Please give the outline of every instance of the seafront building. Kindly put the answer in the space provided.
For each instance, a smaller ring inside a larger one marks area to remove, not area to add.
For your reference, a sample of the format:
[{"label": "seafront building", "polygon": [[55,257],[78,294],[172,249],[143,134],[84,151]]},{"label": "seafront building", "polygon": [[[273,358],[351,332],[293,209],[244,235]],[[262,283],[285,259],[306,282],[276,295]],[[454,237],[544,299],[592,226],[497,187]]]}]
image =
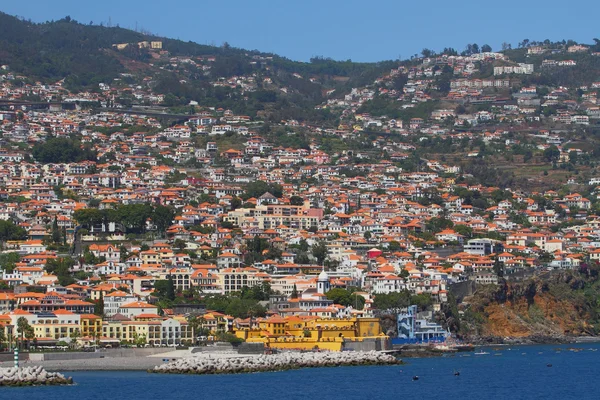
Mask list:
[{"label": "seafront building", "polygon": [[438,324],[431,322],[431,318],[419,318],[416,305],[412,305],[396,315],[397,331],[397,336],[391,339],[391,344],[401,344],[422,343],[441,342],[445,341],[450,336],[450,332]]},{"label": "seafront building", "polygon": [[345,349],[356,348],[373,349],[384,349],[389,338],[382,333],[379,318],[352,318],[342,319],[299,316],[281,317],[275,316],[270,318],[253,323],[251,328],[238,327],[234,328],[235,335],[249,343],[262,343],[268,348],[286,350],[318,350],[341,351]]}]

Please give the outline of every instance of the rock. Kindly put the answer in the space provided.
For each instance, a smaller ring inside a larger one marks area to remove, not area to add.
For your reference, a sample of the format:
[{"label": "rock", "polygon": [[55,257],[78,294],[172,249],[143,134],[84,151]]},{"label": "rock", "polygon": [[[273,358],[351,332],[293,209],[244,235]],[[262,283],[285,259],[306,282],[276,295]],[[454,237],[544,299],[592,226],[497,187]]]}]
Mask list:
[{"label": "rock", "polygon": [[20,386],[43,385],[55,385],[72,384],[72,378],[65,378],[61,373],[49,373],[40,366],[36,367],[8,368],[0,368],[0,386]]},{"label": "rock", "polygon": [[302,368],[373,365],[394,365],[402,362],[391,355],[372,351],[370,352],[353,352],[331,353],[324,352],[314,353],[284,353],[272,355],[262,355],[254,357],[235,359],[220,358],[208,361],[204,359],[194,358],[177,360],[170,363],[158,366],[148,372],[161,373],[182,373],[205,374],[223,374],[247,372],[260,372],[277,371]]}]

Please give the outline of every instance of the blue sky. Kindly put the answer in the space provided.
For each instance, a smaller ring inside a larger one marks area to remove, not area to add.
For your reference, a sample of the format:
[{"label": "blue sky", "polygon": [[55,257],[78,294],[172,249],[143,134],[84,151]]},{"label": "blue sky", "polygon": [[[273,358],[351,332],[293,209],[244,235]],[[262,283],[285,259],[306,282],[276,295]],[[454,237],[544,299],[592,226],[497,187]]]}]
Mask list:
[{"label": "blue sky", "polygon": [[204,44],[221,45],[224,41],[235,47],[272,52],[297,60],[308,61],[311,56],[324,56],[340,60],[367,61],[407,58],[426,47],[437,51],[450,46],[462,51],[467,43],[489,44],[495,50],[500,48],[502,42],[509,42],[515,46],[525,38],[532,40],[553,40],[572,39],[579,42],[591,43],[593,37],[600,37],[600,30],[597,22],[600,2],[596,0],[573,0],[568,2],[553,0],[506,0],[494,3],[468,0],[457,1],[349,0],[221,0],[217,1],[177,0],[168,2],[149,0],[105,0],[101,1],[63,0],[30,0],[22,2],[16,1],[0,4],[0,10],[9,14],[23,16],[38,22],[61,18],[68,15],[82,23],[107,23],[110,17],[113,24],[131,28],[143,28],[161,36],[190,40]]}]

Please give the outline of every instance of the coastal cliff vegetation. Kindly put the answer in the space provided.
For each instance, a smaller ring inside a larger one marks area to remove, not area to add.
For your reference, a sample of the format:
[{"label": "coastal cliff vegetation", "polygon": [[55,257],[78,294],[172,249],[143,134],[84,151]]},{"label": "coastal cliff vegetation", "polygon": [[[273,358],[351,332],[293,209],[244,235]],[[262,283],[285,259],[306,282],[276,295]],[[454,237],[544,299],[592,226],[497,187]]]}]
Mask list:
[{"label": "coastal cliff vegetation", "polygon": [[460,336],[472,340],[497,340],[508,337],[514,338],[546,340],[550,338],[558,339],[581,336],[597,336],[600,332],[600,282],[599,278],[600,266],[596,264],[583,264],[579,270],[552,272],[524,281],[514,282],[503,281],[498,285],[480,286],[473,296],[468,297],[458,306],[453,299],[444,305],[438,316],[443,323]]}]

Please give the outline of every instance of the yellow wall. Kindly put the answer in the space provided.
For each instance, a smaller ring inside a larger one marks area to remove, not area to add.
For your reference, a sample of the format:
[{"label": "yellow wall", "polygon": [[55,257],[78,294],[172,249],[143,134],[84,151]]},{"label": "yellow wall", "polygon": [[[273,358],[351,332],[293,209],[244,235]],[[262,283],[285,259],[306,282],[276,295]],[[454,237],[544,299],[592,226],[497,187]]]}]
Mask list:
[{"label": "yellow wall", "polygon": [[358,321],[358,332],[357,336],[362,337],[368,337],[379,336],[381,333],[381,329],[380,320],[377,318],[360,318]]},{"label": "yellow wall", "polygon": [[[259,328],[251,329],[234,329],[234,335],[249,342],[260,342],[273,348],[292,349],[313,349],[316,345],[323,349],[340,351],[344,340],[361,340],[368,337],[376,337],[381,335],[381,327],[379,318],[360,318],[340,319],[324,318],[302,319],[293,317],[285,319],[285,323],[264,321],[259,322]],[[268,332],[268,337],[264,334],[264,332]]]},{"label": "yellow wall", "polygon": [[81,324],[80,331],[82,336],[102,336],[102,318],[81,318]]},{"label": "yellow wall", "polygon": [[267,347],[277,349],[311,350],[316,349],[332,351],[342,351],[343,341],[344,340],[335,338],[327,339],[319,341],[313,339],[299,338],[291,338],[287,339],[281,338],[277,338],[262,339],[258,338],[248,340],[249,343],[263,343]]},{"label": "yellow wall", "polygon": [[54,339],[69,338],[72,333],[78,329],[79,329],[79,325],[75,324],[33,324],[34,332],[36,338],[50,338]]}]

